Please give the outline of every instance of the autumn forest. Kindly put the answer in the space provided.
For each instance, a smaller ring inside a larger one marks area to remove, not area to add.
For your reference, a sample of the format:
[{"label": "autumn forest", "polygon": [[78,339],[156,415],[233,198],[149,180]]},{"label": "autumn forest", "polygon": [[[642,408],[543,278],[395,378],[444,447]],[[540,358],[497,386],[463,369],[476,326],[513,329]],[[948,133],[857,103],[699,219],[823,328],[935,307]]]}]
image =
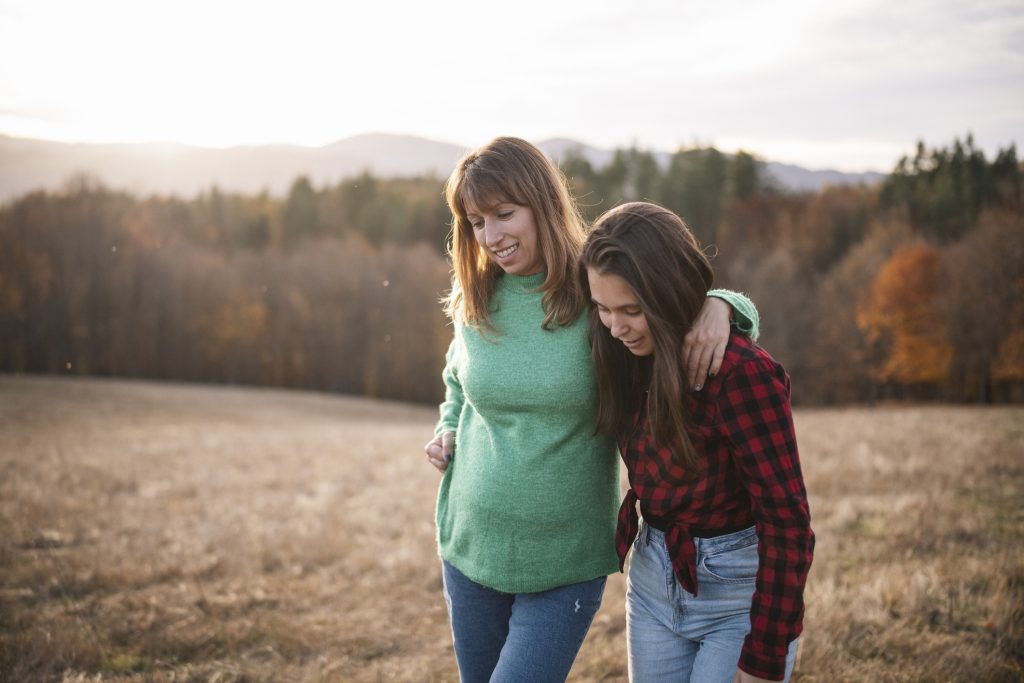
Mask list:
[{"label": "autumn forest", "polygon": [[[196,197],[132,196],[85,175],[72,178],[58,191],[36,191],[0,207],[0,372],[108,376],[303,388],[422,402],[434,402],[441,394],[440,369],[451,332],[437,302],[450,285],[444,248],[450,219],[442,197],[443,177],[383,178],[364,173],[321,188],[300,176],[285,197],[228,193],[213,187]],[[717,285],[747,292],[760,309],[763,345],[785,364],[793,378],[795,403],[807,405],[906,399],[983,403],[1024,401],[1024,171],[1012,146],[987,159],[970,137],[937,149],[919,145],[914,155],[900,160],[880,186],[839,186],[797,195],[777,188],[751,154],[727,155],[713,148],[682,148],[663,165],[642,149],[619,149],[609,165],[597,169],[579,156],[563,160],[562,167],[588,219],[622,201],[644,199],[664,204],[684,217],[714,258]]]}]

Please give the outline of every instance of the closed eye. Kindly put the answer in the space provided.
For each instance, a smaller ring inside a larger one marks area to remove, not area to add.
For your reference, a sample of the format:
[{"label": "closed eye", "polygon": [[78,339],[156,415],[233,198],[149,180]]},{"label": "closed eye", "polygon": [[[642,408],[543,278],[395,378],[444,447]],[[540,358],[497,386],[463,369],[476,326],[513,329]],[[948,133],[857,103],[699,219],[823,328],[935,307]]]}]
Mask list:
[{"label": "closed eye", "polygon": [[[642,309],[636,308],[624,308],[619,310],[624,314],[631,317],[637,317],[643,314]],[[611,310],[596,301],[592,300],[592,304],[600,314],[609,313]]]}]

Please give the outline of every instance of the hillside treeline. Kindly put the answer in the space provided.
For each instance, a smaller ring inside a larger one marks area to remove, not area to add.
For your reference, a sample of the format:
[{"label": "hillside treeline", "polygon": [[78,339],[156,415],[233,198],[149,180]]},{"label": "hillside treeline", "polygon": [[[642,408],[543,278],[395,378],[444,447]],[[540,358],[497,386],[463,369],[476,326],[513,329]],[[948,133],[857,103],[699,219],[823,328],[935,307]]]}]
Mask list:
[{"label": "hillside treeline", "polygon": [[[320,189],[299,177],[286,197],[230,194],[214,188],[194,198],[131,196],[80,176],[56,192],[33,192],[0,208],[0,372],[46,372],[299,387],[428,402],[441,396],[439,372],[450,333],[437,302],[449,283],[443,249],[449,221],[440,178],[382,179],[366,173]],[[1012,146],[988,160],[969,137],[946,148],[918,147],[913,158],[901,159],[880,187],[831,187],[814,194],[786,194],[773,185],[754,156],[701,148],[679,150],[663,164],[645,150],[618,150],[610,164],[597,169],[578,156],[566,159],[562,166],[589,219],[619,202],[647,198],[680,212],[715,257],[717,284],[750,293],[762,314],[762,343],[789,368],[800,404],[901,399],[988,402],[1024,400],[1024,174]]]},{"label": "hillside treeline", "polygon": [[[190,201],[161,197],[139,198],[107,189],[88,178],[77,178],[58,193],[32,193],[2,208],[0,219],[0,372],[39,372],[297,387],[418,401],[434,401],[449,333],[437,299],[448,283],[448,267],[437,249],[422,239],[405,243],[378,235],[375,241],[345,221],[365,210],[348,205],[343,213],[329,211],[339,196],[348,197],[360,179],[308,196],[309,182],[300,178],[287,200],[224,194],[215,189]],[[387,202],[364,204],[367,213],[390,201],[388,227],[399,229],[394,214],[413,211],[415,195],[396,194],[406,182],[372,181],[386,189]],[[429,226],[440,242],[446,229],[436,209],[422,212],[416,227]],[[436,178],[429,183],[431,200],[443,207]]]}]

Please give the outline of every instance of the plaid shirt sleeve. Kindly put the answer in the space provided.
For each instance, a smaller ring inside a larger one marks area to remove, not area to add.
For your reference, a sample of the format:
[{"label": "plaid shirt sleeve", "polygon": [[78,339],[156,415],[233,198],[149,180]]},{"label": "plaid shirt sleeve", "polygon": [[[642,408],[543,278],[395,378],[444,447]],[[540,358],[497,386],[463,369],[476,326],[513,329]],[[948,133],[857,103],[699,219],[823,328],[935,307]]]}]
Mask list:
[{"label": "plaid shirt sleeve", "polygon": [[803,591],[811,561],[814,543],[806,494],[802,478],[789,400],[790,390],[789,378],[784,369],[761,349],[756,355],[741,362],[726,377],[718,402],[723,428],[733,445],[732,450],[737,472],[749,492],[759,540],[759,565],[751,609],[751,630],[744,643],[738,667],[749,674],[771,680],[783,680],[788,646],[802,632]]}]

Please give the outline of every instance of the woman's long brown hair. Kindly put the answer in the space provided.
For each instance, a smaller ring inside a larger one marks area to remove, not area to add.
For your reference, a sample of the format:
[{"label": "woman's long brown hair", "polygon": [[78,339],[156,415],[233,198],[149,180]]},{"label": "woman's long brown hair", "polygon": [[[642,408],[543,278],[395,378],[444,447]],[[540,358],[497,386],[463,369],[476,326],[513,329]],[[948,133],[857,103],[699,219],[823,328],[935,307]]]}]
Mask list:
[{"label": "woman's long brown hair", "polygon": [[682,219],[667,209],[647,202],[633,202],[616,207],[599,217],[583,248],[578,275],[587,299],[591,296],[587,275],[588,269],[621,277],[633,291],[645,316],[654,348],[652,357],[636,357],[601,323],[597,310],[592,305],[589,316],[589,333],[599,392],[598,432],[621,438],[632,428],[632,416],[643,407],[647,388],[646,403],[652,433],[660,446],[671,448],[678,462],[689,470],[697,464],[697,456],[687,432],[691,419],[687,407],[688,392],[681,353],[683,339],[699,312],[713,281],[712,266]]},{"label": "woman's long brown hair", "polygon": [[490,300],[502,269],[489,259],[476,240],[467,213],[469,204],[479,210],[488,210],[503,202],[528,206],[533,213],[547,276],[540,287],[545,314],[543,328],[570,325],[584,309],[587,301],[574,272],[585,235],[582,220],[561,172],[538,148],[524,140],[512,137],[500,137],[464,156],[457,164],[446,184],[446,199],[453,218],[449,252],[453,267],[453,287],[446,300],[446,311],[451,318],[481,329],[493,329],[489,320]]}]

